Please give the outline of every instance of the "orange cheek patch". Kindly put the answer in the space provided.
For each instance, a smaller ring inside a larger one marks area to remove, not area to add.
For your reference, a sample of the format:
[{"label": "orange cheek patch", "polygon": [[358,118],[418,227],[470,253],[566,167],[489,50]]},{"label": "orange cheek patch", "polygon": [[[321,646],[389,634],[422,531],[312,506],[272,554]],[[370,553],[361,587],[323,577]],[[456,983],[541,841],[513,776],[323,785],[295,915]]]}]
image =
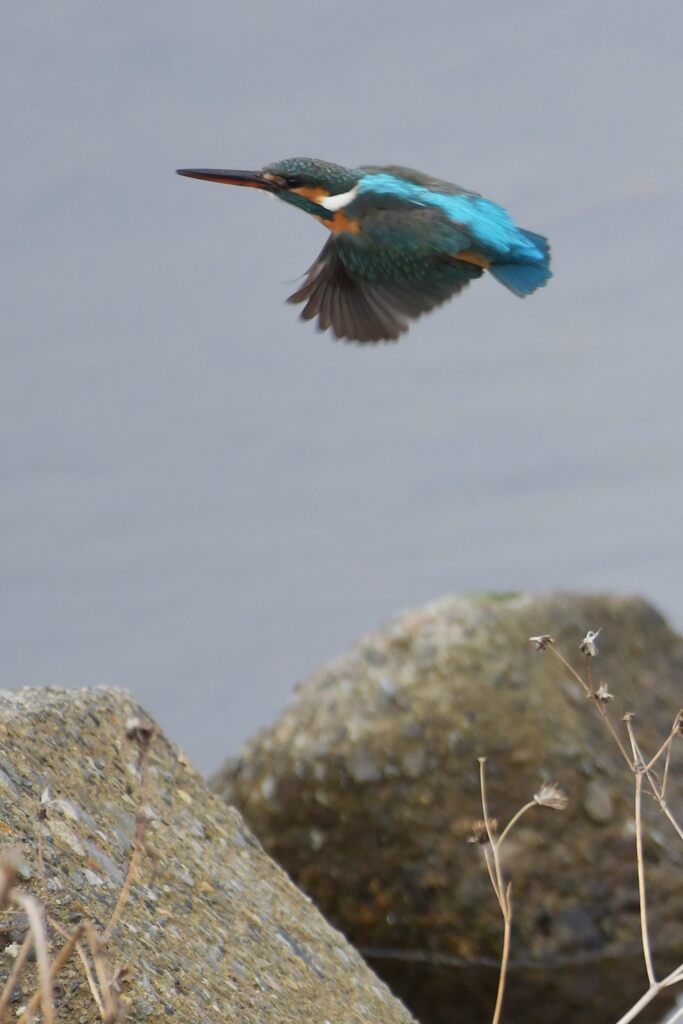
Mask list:
[{"label": "orange cheek patch", "polygon": [[[343,208],[333,213],[333,218],[318,217],[319,221],[334,234],[344,232],[354,234],[362,233],[359,221],[347,217]],[[323,199],[328,197],[330,193],[324,189],[304,186],[290,190],[319,205]]]},{"label": "orange cheek patch", "polygon": [[307,187],[302,187],[291,189],[292,192],[300,195],[319,205],[322,199],[327,198],[329,194],[325,189],[319,188]]}]

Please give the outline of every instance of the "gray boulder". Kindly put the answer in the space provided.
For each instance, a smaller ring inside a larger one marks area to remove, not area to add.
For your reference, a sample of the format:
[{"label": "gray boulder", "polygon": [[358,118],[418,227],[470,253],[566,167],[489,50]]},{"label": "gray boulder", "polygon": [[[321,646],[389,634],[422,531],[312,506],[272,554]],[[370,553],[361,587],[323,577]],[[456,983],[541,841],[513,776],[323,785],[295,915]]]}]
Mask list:
[{"label": "gray boulder", "polygon": [[[266,855],[237,813],[212,794],[176,748],[157,732],[143,761],[148,780],[141,817],[138,754],[146,738],[144,714],[127,694],[111,691],[27,691],[0,694],[0,847],[14,849],[21,887],[39,898],[59,927],[69,934],[83,918],[91,918],[100,933],[105,931],[124,884],[139,822],[146,822],[139,871],[119,920],[102,952],[127,1005],[128,1022],[181,1021],[185,1024],[299,1024],[303,1021],[409,1024],[412,1018],[344,940]],[[78,959],[74,955],[58,975],[55,997],[59,1021],[92,1022],[101,1020]],[[0,991],[15,962],[27,931],[26,917],[4,913],[0,940]],[[12,1011],[28,1001],[35,986],[35,968],[29,965],[20,977]],[[49,931],[53,958],[65,942],[56,926]],[[39,835],[45,868],[40,867]]]},{"label": "gray boulder", "polygon": [[[425,1022],[450,1020],[456,1006],[463,1021],[479,1021],[492,1010],[502,925],[479,848],[466,843],[473,820],[481,817],[477,757],[486,755],[491,812],[504,822],[547,781],[557,781],[571,797],[566,813],[537,809],[528,813],[508,845],[506,868],[514,886],[514,929],[509,1019],[545,1020],[551,1004],[553,1021],[602,1020],[625,1009],[646,988],[640,950],[633,826],[633,780],[617,748],[568,671],[550,653],[534,651],[527,638],[548,632],[576,667],[587,668],[578,644],[588,630],[600,628],[600,657],[592,660],[595,687],[603,679],[615,697],[609,708],[620,730],[624,711],[636,712],[635,729],[644,749],[652,755],[668,732],[682,697],[683,643],[655,610],[639,599],[556,594],[445,599],[407,614],[373,634],[299,686],[295,700],[274,725],[257,736],[238,759],[227,762],[211,784],[240,809],[266,848]],[[680,894],[683,847],[659,811],[648,800],[646,849],[654,943],[660,961],[680,956],[683,940]],[[671,806],[683,807],[679,756],[672,761]]]}]

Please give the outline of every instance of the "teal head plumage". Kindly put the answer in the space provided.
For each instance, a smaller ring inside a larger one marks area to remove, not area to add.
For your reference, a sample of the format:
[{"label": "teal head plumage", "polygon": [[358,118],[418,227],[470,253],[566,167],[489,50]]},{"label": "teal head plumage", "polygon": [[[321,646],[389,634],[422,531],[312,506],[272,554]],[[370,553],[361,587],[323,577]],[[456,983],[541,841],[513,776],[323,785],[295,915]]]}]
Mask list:
[{"label": "teal head plumage", "polygon": [[466,189],[401,166],[349,168],[310,158],[292,158],[273,163],[259,172],[193,169],[177,171],[180,175],[264,190],[316,217],[331,234],[300,288],[288,300],[303,304],[302,318],[317,321],[320,330],[331,328],[336,337],[365,343],[397,339],[414,319],[455,295],[486,271],[518,297],[526,297],[551,278],[549,244],[543,236],[519,227],[501,206]]}]

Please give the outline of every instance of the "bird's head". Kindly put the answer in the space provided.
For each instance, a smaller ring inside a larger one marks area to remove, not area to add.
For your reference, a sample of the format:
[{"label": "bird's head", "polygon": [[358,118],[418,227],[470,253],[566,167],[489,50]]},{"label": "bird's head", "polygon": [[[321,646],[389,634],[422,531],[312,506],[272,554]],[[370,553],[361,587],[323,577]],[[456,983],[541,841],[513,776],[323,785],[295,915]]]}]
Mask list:
[{"label": "bird's head", "polygon": [[184,176],[226,184],[250,187],[265,191],[315,216],[331,220],[338,206],[332,201],[328,207],[325,202],[332,196],[341,196],[351,191],[361,178],[363,172],[313,158],[295,157],[271,163],[260,171],[183,169],[176,172]]}]

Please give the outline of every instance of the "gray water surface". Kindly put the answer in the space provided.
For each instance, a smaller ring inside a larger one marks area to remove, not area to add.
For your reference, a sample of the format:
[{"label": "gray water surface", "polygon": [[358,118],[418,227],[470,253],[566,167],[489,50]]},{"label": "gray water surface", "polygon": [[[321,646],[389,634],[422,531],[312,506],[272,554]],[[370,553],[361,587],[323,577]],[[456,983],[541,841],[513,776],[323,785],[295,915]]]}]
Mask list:
[{"label": "gray water surface", "polygon": [[[450,591],[564,587],[642,592],[683,625],[681,338],[682,137],[680,128],[682,6],[672,0],[649,8],[635,1],[466,5],[449,1],[244,4],[156,0],[140,5],[64,0],[58,4],[5,5],[0,41],[1,196],[0,539],[1,685],[117,685],[131,688],[202,769],[210,769],[282,708],[296,680],[394,612]],[[418,325],[397,345],[361,348],[334,343],[302,323],[283,301],[325,240],[318,223],[261,195],[177,178],[176,166],[254,167],[298,153],[349,163],[406,163],[459,182],[504,203],[521,223],[552,238],[556,276],[546,289],[522,303],[488,278]]]}]

